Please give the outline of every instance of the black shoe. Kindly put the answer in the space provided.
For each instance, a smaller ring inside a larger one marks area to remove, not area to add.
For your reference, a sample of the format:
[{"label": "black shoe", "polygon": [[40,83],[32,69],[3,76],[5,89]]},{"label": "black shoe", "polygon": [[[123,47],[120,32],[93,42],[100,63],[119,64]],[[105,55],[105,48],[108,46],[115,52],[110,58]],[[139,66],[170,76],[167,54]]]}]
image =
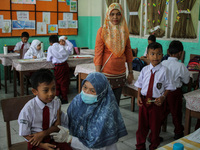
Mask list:
[{"label": "black shoe", "polygon": [[[164,140],[162,137],[159,137],[160,141],[161,144]],[[150,144],[151,142],[151,140],[149,136],[147,139],[147,140]]]},{"label": "black shoe", "polygon": [[175,134],[174,139],[176,140],[183,137],[185,135],[182,133],[180,134]]}]

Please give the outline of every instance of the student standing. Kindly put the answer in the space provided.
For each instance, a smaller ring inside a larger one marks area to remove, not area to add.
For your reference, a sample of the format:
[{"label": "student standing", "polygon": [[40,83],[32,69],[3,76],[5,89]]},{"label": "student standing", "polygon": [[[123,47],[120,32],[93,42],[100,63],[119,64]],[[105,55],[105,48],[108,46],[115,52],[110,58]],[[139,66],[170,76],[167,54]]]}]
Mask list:
[{"label": "student standing", "polygon": [[[116,144],[119,139],[127,134],[126,128],[118,106],[115,97],[108,81],[106,77],[102,73],[96,72],[88,75],[86,79],[82,83],[82,92],[75,97],[68,108],[67,113],[69,120],[69,131],[63,127],[59,127],[62,129],[57,133],[52,133],[54,139],[58,142],[67,142],[71,141],[71,148],[78,150],[117,150],[117,146]],[[69,136],[69,132],[73,136]]]},{"label": "student standing", "polygon": [[26,53],[30,46],[30,44],[28,42],[29,36],[28,32],[23,32],[21,35],[21,41],[17,43],[14,49],[15,54],[16,53],[20,53],[20,58],[23,59],[24,58],[24,54]]},{"label": "student standing", "polygon": [[162,47],[159,43],[155,42],[148,45],[147,56],[147,57],[150,61],[150,65],[144,67],[140,73],[140,74],[137,81],[136,80],[135,86],[138,87],[138,92],[137,103],[139,107],[139,120],[138,129],[136,133],[137,144],[136,145],[136,149],[141,150],[146,149],[145,142],[150,128],[151,131],[149,136],[150,138],[151,143],[149,147],[150,150],[154,150],[155,149],[159,146],[160,142],[159,134],[160,132],[162,119],[163,105],[162,105],[170,89],[171,90],[175,90],[175,88],[172,83],[167,68],[160,63],[163,56]]},{"label": "student standing", "polygon": [[59,99],[55,97],[56,90],[55,81],[54,77],[51,71],[47,69],[40,69],[39,71],[35,72],[31,78],[32,91],[33,93],[36,97],[27,102],[21,111],[18,118],[19,128],[19,135],[24,137],[28,142],[28,150],[42,150],[47,149],[45,150],[60,148],[60,150],[71,150],[70,146],[66,143],[58,143],[54,142],[49,135],[53,132],[58,132],[59,128],[56,126],[60,124],[60,110],[61,104]]},{"label": "student standing", "polygon": [[176,140],[184,136],[184,128],[182,124],[182,100],[183,96],[181,88],[183,83],[187,84],[188,83],[189,83],[190,78],[190,74],[188,70],[184,64],[178,61],[180,58],[183,51],[183,46],[181,42],[176,40],[175,40],[170,43],[168,50],[170,57],[162,62],[162,65],[167,67],[170,73],[170,77],[172,80],[172,81],[176,87],[176,90],[174,91],[169,92],[166,100],[164,104],[165,104],[165,113],[164,117],[165,119],[170,112],[172,115],[173,123],[175,127],[174,132],[175,133],[174,138]]},{"label": "student standing", "polygon": [[45,56],[42,50],[41,49],[41,42],[38,40],[33,40],[30,47],[26,53],[25,52],[24,59],[40,59],[45,58]]},{"label": "student standing", "polygon": [[108,79],[110,83],[116,98],[118,104],[119,106],[119,103],[122,91],[122,88],[125,83],[126,77],[126,69],[125,62],[127,62],[129,72],[128,75],[127,79],[128,83],[131,83],[133,79],[132,62],[133,57],[132,52],[131,46],[130,45],[129,32],[125,19],[123,10],[120,4],[118,3],[112,3],[109,7],[106,16],[105,21],[103,27],[100,28],[97,33],[95,48],[95,53],[94,62],[96,69],[97,72],[101,72],[105,74]]},{"label": "student standing", "polygon": [[68,97],[67,97],[69,86],[69,67],[67,61],[69,54],[69,52],[65,50],[64,46],[61,46],[58,42],[58,36],[56,35],[51,35],[49,38],[50,45],[47,52],[47,61],[51,61],[55,66],[54,69],[54,73],[56,81],[56,96],[61,96],[62,103],[68,103]]}]

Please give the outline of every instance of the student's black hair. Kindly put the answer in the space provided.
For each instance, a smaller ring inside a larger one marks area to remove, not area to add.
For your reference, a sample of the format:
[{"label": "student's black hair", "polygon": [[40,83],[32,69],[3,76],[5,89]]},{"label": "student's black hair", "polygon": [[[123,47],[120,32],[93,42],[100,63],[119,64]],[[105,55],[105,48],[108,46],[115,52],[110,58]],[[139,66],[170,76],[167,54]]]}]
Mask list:
[{"label": "student's black hair", "polygon": [[182,42],[181,42],[177,40],[173,40],[170,44],[168,50],[168,51],[170,55],[179,53],[179,52],[183,51],[183,46]]},{"label": "student's black hair", "polygon": [[147,49],[147,53],[149,53],[149,49],[155,49],[153,50],[160,48],[163,53],[162,46],[160,43],[156,42],[153,43],[149,44]]},{"label": "student's black hair", "polygon": [[148,38],[148,40],[155,42],[156,42],[156,36],[154,35],[150,35]]},{"label": "student's black hair", "polygon": [[36,89],[37,91],[37,87],[40,85],[38,84],[45,83],[49,84],[54,80],[55,80],[53,73],[48,69],[41,69],[33,73],[30,79],[30,81],[32,88]]},{"label": "student's black hair", "polygon": [[58,37],[57,35],[51,35],[49,38],[49,42],[53,44],[54,43],[58,43],[59,42]]},{"label": "student's black hair", "polygon": [[22,32],[21,37],[25,37],[29,38],[29,33],[27,32]]}]

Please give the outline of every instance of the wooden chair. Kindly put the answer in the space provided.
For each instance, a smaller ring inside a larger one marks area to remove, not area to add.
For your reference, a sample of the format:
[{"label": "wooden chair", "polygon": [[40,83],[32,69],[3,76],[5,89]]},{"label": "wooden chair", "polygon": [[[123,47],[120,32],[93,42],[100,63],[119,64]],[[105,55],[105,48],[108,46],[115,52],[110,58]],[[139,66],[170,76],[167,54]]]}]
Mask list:
[{"label": "wooden chair", "polygon": [[8,149],[11,150],[23,150],[27,149],[27,141],[23,142],[12,144],[11,140],[12,140],[11,136],[10,125],[10,121],[17,120],[20,112],[23,107],[28,101],[34,97],[34,95],[27,95],[29,96],[24,96],[20,97],[10,98],[1,100],[1,105],[3,114],[4,122],[6,122],[7,141]]},{"label": "wooden chair", "polygon": [[136,49],[132,49],[132,50],[134,53],[135,54],[134,57],[137,57],[138,52],[138,48],[134,48]]},{"label": "wooden chair", "polygon": [[200,55],[194,54],[190,54],[190,60],[194,58],[195,56],[199,56],[200,58]]},{"label": "wooden chair", "polygon": [[14,49],[15,45],[9,45],[7,46],[8,48],[8,53],[13,53],[14,51]]},{"label": "wooden chair", "polygon": [[185,55],[185,51],[182,51],[182,53],[180,59],[182,63],[184,63]]}]

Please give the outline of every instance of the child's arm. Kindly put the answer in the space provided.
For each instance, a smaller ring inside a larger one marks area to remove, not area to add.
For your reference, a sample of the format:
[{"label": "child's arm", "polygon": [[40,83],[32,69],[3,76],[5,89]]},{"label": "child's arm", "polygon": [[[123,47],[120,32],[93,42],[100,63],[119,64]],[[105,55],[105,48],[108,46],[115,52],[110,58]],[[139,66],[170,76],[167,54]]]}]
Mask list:
[{"label": "child's arm", "polygon": [[156,98],[154,103],[158,106],[161,106],[166,98],[167,94],[168,96],[169,90],[166,90],[163,95],[158,98]]},{"label": "child's arm", "polygon": [[141,94],[141,88],[138,88],[138,93],[137,100],[137,104],[140,108],[143,104],[142,105]]}]

